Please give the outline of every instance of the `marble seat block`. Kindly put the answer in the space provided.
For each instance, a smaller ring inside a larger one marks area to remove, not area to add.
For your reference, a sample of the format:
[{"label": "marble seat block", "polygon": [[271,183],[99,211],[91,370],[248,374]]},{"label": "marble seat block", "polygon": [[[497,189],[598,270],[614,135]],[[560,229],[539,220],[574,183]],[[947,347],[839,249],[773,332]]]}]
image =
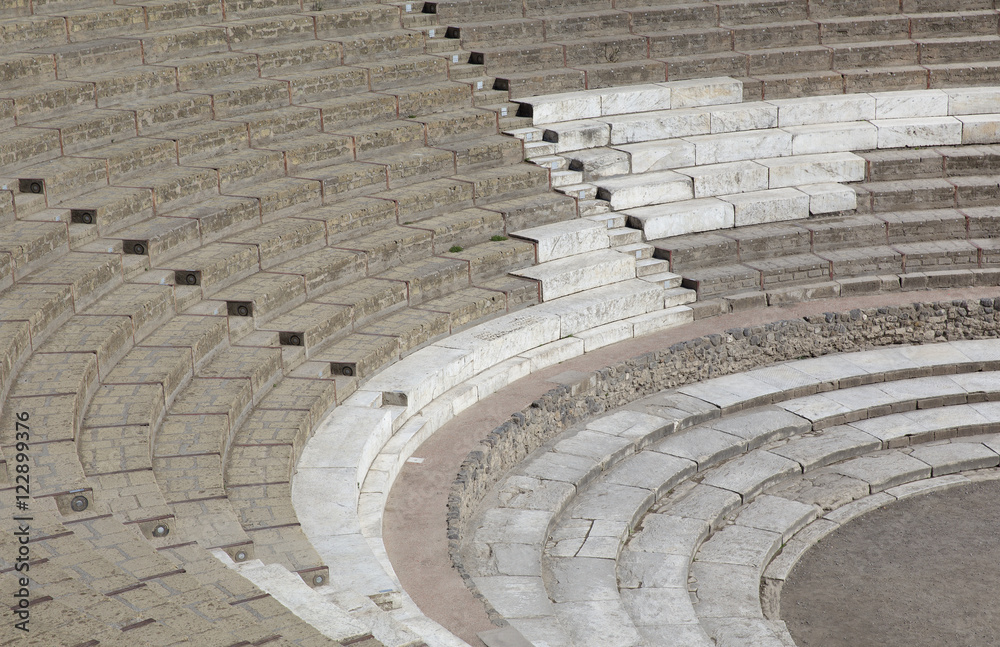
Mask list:
[{"label": "marble seat block", "polygon": [[809,206],[810,196],[794,188],[782,188],[764,191],[720,196],[720,199],[733,204],[735,210],[734,217],[734,226],[738,227],[742,226],[797,219],[807,218],[809,214]]},{"label": "marble seat block", "polygon": [[962,144],[989,144],[1000,143],[1000,114],[978,114],[980,115],[962,116],[957,117],[962,124]]},{"label": "marble seat block", "polygon": [[878,148],[895,148],[952,145],[958,145],[962,143],[962,122],[953,117],[925,117],[923,118],[912,118],[881,120],[876,120],[872,122],[878,129]]},{"label": "marble seat block", "polygon": [[768,188],[769,178],[768,168],[752,161],[742,161],[719,164],[715,164],[677,169],[678,173],[692,177],[694,197],[699,198],[730,194],[764,190]]},{"label": "marble seat block", "polygon": [[831,153],[764,159],[757,161],[769,169],[769,188],[779,188],[830,182],[856,182],[864,180],[866,163],[864,159],[850,152]]},{"label": "marble seat block", "polygon": [[606,146],[609,142],[610,126],[601,122],[590,120],[580,120],[578,121],[570,121],[553,124],[544,130],[543,137],[544,141],[553,143],[557,153]]},{"label": "marble seat block", "polygon": [[791,134],[778,129],[763,130],[687,137],[686,140],[695,145],[697,165],[712,164],[792,155]]},{"label": "marble seat block", "polygon": [[583,172],[584,180],[591,181],[598,179],[631,173],[631,166],[628,153],[610,148],[602,147],[593,149],[581,150],[566,154],[562,159],[568,159],[568,165],[570,170]]},{"label": "marble seat block", "polygon": [[742,82],[730,77],[715,77],[695,80],[676,81],[659,84],[672,90],[671,105],[673,109],[713,105],[741,103],[743,99],[743,91]]},{"label": "marble seat block", "polygon": [[691,178],[672,171],[653,172],[598,181],[597,198],[609,201],[612,209],[616,211],[636,207],[686,200],[694,197]]},{"label": "marble seat block", "polygon": [[518,231],[509,234],[513,237],[534,241],[536,245],[536,259],[539,263],[600,249],[607,249],[610,245],[607,228],[597,223],[587,220],[569,220]]},{"label": "marble seat block", "polygon": [[612,145],[626,144],[696,135],[709,134],[711,130],[711,116],[707,111],[694,109],[662,111],[630,115],[604,117],[600,120],[610,126],[610,140]]},{"label": "marble seat block", "polygon": [[600,98],[600,114],[606,116],[664,110],[671,109],[671,88],[653,84],[644,84],[625,87],[620,89],[597,91]]},{"label": "marble seat block", "polygon": [[965,115],[995,113],[1000,112],[1000,88],[994,87],[973,87],[971,88],[955,88],[943,90],[949,97],[948,110],[948,115]]},{"label": "marble seat block", "polygon": [[532,114],[533,125],[541,125],[574,120],[589,119],[601,115],[601,96],[597,93],[582,91],[532,97],[518,103],[530,105]]},{"label": "marble seat block", "polygon": [[693,233],[734,227],[734,205],[715,198],[699,199],[632,209],[625,212],[630,226],[643,229],[646,240],[651,240]]},{"label": "marble seat block", "polygon": [[916,90],[914,91],[897,91],[874,93],[870,95],[876,100],[875,113],[875,120],[944,116],[949,114],[949,96],[942,90]]},{"label": "marble seat block", "polygon": [[778,127],[809,125],[870,120],[876,118],[876,99],[870,95],[862,94],[828,96],[773,100],[768,102],[778,108]]},{"label": "marble seat block", "polygon": [[761,102],[726,105],[712,107],[705,110],[710,114],[711,128],[712,133],[732,132],[773,128],[778,126],[778,109],[769,103]]},{"label": "marble seat block", "polygon": [[630,160],[630,168],[632,173],[641,173],[657,170],[666,170],[695,165],[695,145],[683,140],[656,140],[641,143],[618,145],[616,149],[626,153]]},{"label": "marble seat block", "polygon": [[837,152],[844,151],[874,150],[878,145],[877,129],[873,124],[866,121],[794,126],[783,128],[792,135],[792,155],[798,155]]},{"label": "marble seat block", "polygon": [[857,194],[851,187],[835,183],[821,183],[796,186],[796,188],[809,196],[809,212],[813,215],[855,210],[857,206]]},{"label": "marble seat block", "polygon": [[515,275],[540,281],[542,285],[542,299],[546,301],[616,282],[635,278],[635,257],[612,250],[600,250],[576,255],[551,261],[512,272]]}]

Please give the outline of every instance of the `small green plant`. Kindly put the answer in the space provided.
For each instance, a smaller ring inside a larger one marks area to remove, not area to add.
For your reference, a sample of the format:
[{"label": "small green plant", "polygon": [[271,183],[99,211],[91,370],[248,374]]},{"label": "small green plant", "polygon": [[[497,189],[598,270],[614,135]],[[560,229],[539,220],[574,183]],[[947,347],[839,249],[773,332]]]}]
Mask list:
[{"label": "small green plant", "polygon": [[411,114],[407,116],[409,119],[413,119],[417,117],[415,116],[417,115]]},{"label": "small green plant", "polygon": [[406,221],[402,224],[407,225],[409,225],[413,223],[415,221]]},{"label": "small green plant", "polygon": [[509,239],[505,236],[499,235],[493,235],[490,240],[494,242],[496,242],[505,241]]},{"label": "small green plant", "polygon": [[453,253],[457,253],[463,251],[463,247],[462,247],[458,245],[453,245],[449,250],[449,252]]}]

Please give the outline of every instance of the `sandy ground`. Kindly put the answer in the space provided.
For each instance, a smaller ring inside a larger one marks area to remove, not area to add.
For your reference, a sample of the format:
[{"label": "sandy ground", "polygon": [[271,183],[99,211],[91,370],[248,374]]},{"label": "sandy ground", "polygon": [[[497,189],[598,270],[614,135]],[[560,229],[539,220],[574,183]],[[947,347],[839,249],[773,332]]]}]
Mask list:
[{"label": "sandy ground", "polygon": [[783,588],[780,613],[799,647],[986,647],[1000,645],[1000,597],[997,593],[1000,571],[1000,481],[975,483],[907,499],[862,516],[832,533],[804,555]]},{"label": "sandy ground", "polygon": [[[446,533],[447,499],[451,484],[462,461],[492,429],[557,384],[550,379],[566,371],[592,371],[631,357],[678,342],[729,329],[826,312],[839,312],[857,308],[931,301],[1000,296],[998,288],[970,288],[958,290],[915,291],[854,298],[842,298],[807,302],[780,308],[763,308],[701,320],[685,326],[612,345],[559,364],[524,378],[468,409],[440,429],[418,449],[414,456],[424,459],[423,463],[408,463],[400,473],[388,498],[383,525],[383,538],[390,559],[403,587],[426,615],[475,647],[484,647],[475,633],[494,628],[481,604],[468,590],[449,558]],[[937,643],[937,647],[953,646],[983,647],[992,643]],[[879,643],[851,643],[853,647]]]}]

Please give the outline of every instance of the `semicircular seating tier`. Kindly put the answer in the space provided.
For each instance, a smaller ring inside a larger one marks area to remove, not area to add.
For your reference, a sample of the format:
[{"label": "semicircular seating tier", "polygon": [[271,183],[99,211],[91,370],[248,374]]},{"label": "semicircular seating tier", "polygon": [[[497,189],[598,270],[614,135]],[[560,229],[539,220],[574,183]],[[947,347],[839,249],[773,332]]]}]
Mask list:
[{"label": "semicircular seating tier", "polygon": [[[805,0],[613,6],[612,0],[393,2],[352,0],[142,0],[130,5],[94,0],[0,2],[0,463],[5,469],[3,581],[13,587],[13,492],[21,465],[30,463],[33,525],[33,640],[45,645],[135,644],[402,645],[457,645],[461,642],[421,614],[395,580],[372,527],[401,456],[455,412],[532,370],[603,345],[693,320],[695,296],[711,296],[699,283],[684,286],[672,260],[646,258],[640,234],[606,215],[590,219],[595,202],[549,190],[565,176],[523,161],[533,148],[501,132],[533,125],[510,99],[544,92],[736,75],[741,98],[993,84],[998,11],[977,1],[829,5]],[[355,414],[372,420],[333,442],[341,463],[312,463],[306,444],[317,428],[332,429]],[[334,504],[344,524],[323,543],[300,516],[318,498]],[[941,225],[919,224],[929,243],[958,221],[942,214]],[[718,82],[692,80],[688,92],[710,94]],[[300,469],[327,484],[311,492]],[[884,173],[913,165],[884,158]],[[937,160],[953,172],[957,153]]]},{"label": "semicircular seating tier", "polygon": [[780,617],[780,587],[796,562],[815,542],[857,516],[913,494],[1000,476],[1000,409],[996,401],[998,344],[990,339],[890,348],[793,361],[701,382],[649,396],[566,430],[516,466],[489,493],[467,527],[463,564],[493,610],[532,644],[565,645],[752,645],[794,646]]}]

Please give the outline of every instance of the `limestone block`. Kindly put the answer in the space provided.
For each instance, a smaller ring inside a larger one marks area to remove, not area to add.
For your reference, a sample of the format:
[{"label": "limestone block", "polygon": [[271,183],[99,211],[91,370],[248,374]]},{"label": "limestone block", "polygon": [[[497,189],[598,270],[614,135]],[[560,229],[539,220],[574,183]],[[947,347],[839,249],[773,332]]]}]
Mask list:
[{"label": "limestone block", "polygon": [[782,544],[786,542],[799,530],[816,518],[820,511],[818,507],[780,497],[765,495],[761,495],[739,513],[735,521],[737,526],[746,526],[780,534]]},{"label": "limestone block", "polygon": [[792,135],[792,154],[797,155],[848,151],[871,150],[877,148],[877,128],[871,123],[867,121],[858,121],[833,124],[823,124],[794,126],[783,128]]},{"label": "limestone block", "polygon": [[599,600],[616,600],[618,596],[615,568],[615,561],[606,559],[573,557],[575,558],[551,558],[546,560],[551,578],[551,584],[548,588],[551,600],[557,603],[572,601]]},{"label": "limestone block", "polygon": [[882,443],[878,438],[850,426],[837,426],[825,429],[812,436],[800,437],[782,446],[773,448],[772,452],[798,462],[807,471],[832,463],[882,448]]},{"label": "limestone block", "polygon": [[733,132],[771,128],[778,127],[778,110],[775,106],[762,102],[718,106],[707,109],[711,120],[711,133]]},{"label": "limestone block", "polygon": [[709,472],[701,483],[729,490],[741,495],[744,501],[748,501],[765,488],[783,479],[802,473],[800,465],[796,462],[764,450],[758,450],[736,458]]},{"label": "limestone block", "polygon": [[720,196],[720,199],[730,203],[734,206],[734,226],[738,227],[748,225],[796,219],[807,218],[809,214],[809,195],[792,188],[781,188],[757,192]]},{"label": "limestone block", "polygon": [[838,152],[809,155],[798,155],[773,159],[761,159],[757,161],[769,170],[769,188],[795,187],[801,185],[834,182],[856,182],[864,180],[866,164],[864,159],[850,152]]},{"label": "limestone block", "polygon": [[637,626],[654,626],[666,624],[685,625],[697,625],[698,621],[686,586],[682,588],[653,588],[644,586],[643,588],[621,590],[621,596],[623,603]]},{"label": "limestone block", "polygon": [[[659,285],[632,278],[631,279],[607,285],[557,299],[538,306],[543,312],[553,314],[559,317],[561,334],[563,337],[619,320],[658,310],[663,307],[663,290]],[[620,254],[628,258],[635,258]]]},{"label": "limestone block", "polygon": [[623,151],[601,147],[603,148],[583,150],[567,154],[564,159],[568,158],[569,169],[583,173],[583,180],[587,181],[619,175],[628,174],[631,170],[629,155]]},{"label": "limestone block", "polygon": [[609,238],[606,227],[588,220],[569,220],[513,232],[509,235],[513,237],[534,241],[536,245],[536,260],[540,263],[577,254],[609,247]]},{"label": "limestone block", "polygon": [[1000,462],[1000,455],[981,443],[969,442],[954,442],[940,445],[921,445],[913,448],[911,456],[927,463],[932,466],[932,476],[936,477],[961,471],[996,467]]},{"label": "limestone block", "polygon": [[875,120],[889,119],[931,117],[945,116],[949,114],[949,96],[942,90],[916,90],[912,91],[898,91],[875,93],[871,95],[875,100]]},{"label": "limestone block", "polygon": [[535,126],[560,122],[593,118],[601,115],[601,95],[592,92],[582,91],[532,97],[517,103],[531,105],[532,122]]},{"label": "limestone block", "polygon": [[962,144],[987,144],[1000,143],[1000,114],[984,114],[983,115],[961,116],[957,117],[962,124]]},{"label": "limestone block", "polygon": [[763,130],[687,137],[686,140],[694,144],[696,152],[696,164],[699,165],[792,155],[791,143],[792,139],[791,134],[777,129]]},{"label": "limestone block", "polygon": [[590,352],[599,348],[632,338],[633,336],[633,327],[631,323],[627,321],[620,321],[607,324],[583,331],[575,335],[579,339],[583,340],[585,352]]},{"label": "limestone block", "polygon": [[525,352],[521,356],[530,361],[531,372],[534,372],[584,354],[584,345],[582,340],[574,338],[568,338],[555,341]]},{"label": "limestone block", "polygon": [[747,447],[746,441],[734,435],[707,429],[686,430],[669,437],[655,444],[651,449],[696,462],[701,470],[719,461],[743,453]]},{"label": "limestone block", "polygon": [[664,110],[671,109],[671,89],[662,85],[650,84],[623,87],[612,90],[597,91],[601,101],[601,115],[615,115]]},{"label": "limestone block", "polygon": [[696,465],[691,461],[652,451],[642,451],[626,459],[606,476],[605,480],[614,483],[653,490],[657,498],[692,475],[696,469]]},{"label": "limestone block", "polygon": [[795,187],[809,196],[809,212],[813,215],[853,210],[857,209],[857,197],[855,192],[852,188],[835,183],[823,183],[819,184],[808,184]]},{"label": "limestone block", "polygon": [[479,591],[503,617],[519,618],[552,615],[552,606],[541,577],[513,576],[493,576],[491,577],[476,577],[472,579]]},{"label": "limestone block", "polygon": [[738,193],[757,191],[768,189],[769,176],[767,168],[753,161],[741,161],[718,164],[713,164],[677,169],[677,173],[690,176],[693,182],[694,198],[701,198]]},{"label": "limestone block", "polygon": [[743,90],[741,81],[728,77],[715,77],[702,79],[670,82],[659,84],[672,90],[671,105],[672,109],[724,104],[733,104],[743,102]]},{"label": "limestone block", "polygon": [[556,316],[539,312],[536,308],[529,311],[515,312],[478,325],[471,329],[454,334],[449,337],[434,344],[441,347],[470,350],[474,352],[473,366],[476,373],[486,370],[527,350],[560,338],[560,319]]},{"label": "limestone block", "polygon": [[926,463],[896,450],[882,453],[859,457],[824,469],[829,469],[841,474],[868,482],[873,494],[900,484],[920,479],[929,478],[931,474],[931,467]]},{"label": "limestone block", "polygon": [[[675,305],[665,309],[630,318],[628,321],[634,325],[634,336],[645,335],[693,322],[695,317],[693,311],[690,307],[683,305]],[[693,302],[697,293],[693,291],[688,291],[686,302]]]},{"label": "limestone block", "polygon": [[768,102],[778,109],[778,127],[792,126],[813,125],[868,120],[876,118],[876,99],[868,94],[849,94],[847,95],[823,96],[776,100]]},{"label": "limestone block", "polygon": [[760,569],[752,566],[728,564],[703,561],[696,561],[691,564],[691,574],[697,581],[699,602],[695,609],[704,626],[705,618],[735,618],[742,617],[751,618],[762,617],[759,592],[760,582]]},{"label": "limestone block", "polygon": [[512,272],[515,275],[540,281],[542,285],[542,300],[547,301],[586,290],[635,277],[635,258],[612,250],[598,250],[551,261]]},{"label": "limestone block", "polygon": [[709,113],[703,110],[688,109],[655,112],[630,115],[604,117],[600,120],[610,126],[610,140],[613,145],[643,142],[695,135],[707,134],[711,132],[711,119]]},{"label": "limestone block", "polygon": [[948,110],[948,115],[967,115],[996,113],[1000,112],[1000,88],[992,87],[972,87],[970,88],[955,88],[943,90],[949,97]]},{"label": "limestone block", "polygon": [[954,117],[926,117],[922,118],[882,120],[876,120],[872,122],[878,129],[878,148],[895,148],[952,145],[958,145],[962,143],[962,122]]},{"label": "limestone block", "polygon": [[645,644],[619,600],[607,600],[568,602],[553,605],[560,621],[572,638],[572,644],[581,647],[603,647],[607,645],[615,645],[621,647],[641,647]]},{"label": "limestone block", "polygon": [[580,120],[578,121],[570,121],[553,124],[546,128],[543,134],[544,141],[553,143],[557,153],[599,147],[608,145],[610,138],[610,125],[601,122],[590,120]]},{"label": "limestone block", "polygon": [[643,229],[646,240],[652,240],[692,233],[735,227],[735,209],[732,203],[715,198],[699,199],[632,209],[624,212],[628,217],[630,226]]},{"label": "limestone block", "polygon": [[691,199],[694,197],[691,178],[669,170],[639,174],[598,181],[598,198],[610,202],[611,210],[619,210]]},{"label": "limestone block", "polygon": [[365,390],[383,391],[383,404],[405,406],[411,416],[442,394],[473,375],[473,355],[471,351],[431,346],[420,350],[405,358],[391,368],[376,375],[364,386]]},{"label": "limestone block", "polygon": [[642,530],[631,538],[628,548],[632,553],[645,552],[682,556],[690,560],[701,543],[708,535],[710,528],[709,523],[702,519],[688,518],[669,514],[669,509],[667,514],[650,514],[643,521]]},{"label": "limestone block", "polygon": [[[687,591],[688,569],[690,562],[690,554],[684,555],[680,554],[676,555],[652,552],[631,551],[631,544],[623,549],[618,560],[618,573],[621,591],[638,588],[641,583],[643,588],[654,589],[662,589],[673,588]],[[634,535],[633,540],[640,536],[643,531]],[[652,515],[645,519],[653,519]]]},{"label": "limestone block", "polygon": [[682,140],[657,140],[646,142],[620,145],[615,148],[628,154],[630,159],[630,169],[632,173],[643,173],[648,171],[673,169],[681,167],[691,166],[695,165],[695,148],[692,143]]},{"label": "limestone block", "polygon": [[781,533],[743,525],[733,525],[726,527],[712,536],[709,540],[702,545],[697,557],[697,561],[750,566],[762,569],[781,546],[782,538]]}]

